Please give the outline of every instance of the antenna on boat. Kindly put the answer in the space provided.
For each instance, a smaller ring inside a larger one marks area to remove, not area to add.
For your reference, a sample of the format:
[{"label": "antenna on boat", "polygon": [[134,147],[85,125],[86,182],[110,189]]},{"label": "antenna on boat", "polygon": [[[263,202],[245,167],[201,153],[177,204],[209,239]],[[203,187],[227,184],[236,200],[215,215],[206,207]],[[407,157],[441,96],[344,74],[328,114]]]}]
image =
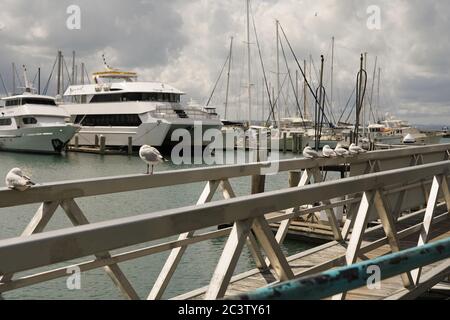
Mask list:
[{"label": "antenna on boat", "polygon": [[25,92],[32,93],[32,87],[29,82],[28,79],[26,66],[25,65],[21,66],[23,67],[24,86]]},{"label": "antenna on boat", "polygon": [[106,68],[106,69],[111,70],[113,69],[108,65],[108,64],[106,60],[105,54],[102,54],[102,56],[103,62]]}]

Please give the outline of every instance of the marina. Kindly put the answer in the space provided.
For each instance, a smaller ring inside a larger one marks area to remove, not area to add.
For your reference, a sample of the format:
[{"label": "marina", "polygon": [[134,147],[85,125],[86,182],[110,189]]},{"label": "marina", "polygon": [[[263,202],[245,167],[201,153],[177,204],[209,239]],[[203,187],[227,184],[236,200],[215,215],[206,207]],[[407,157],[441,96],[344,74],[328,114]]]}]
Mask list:
[{"label": "marina", "polygon": [[[0,2],[0,173],[3,182],[0,186],[0,305],[6,300],[146,300],[155,307],[161,299],[179,307],[178,316],[217,318],[208,302],[242,309],[228,309],[231,316],[279,316],[280,309],[272,309],[276,300],[450,300],[450,153],[448,64],[445,59],[450,43],[443,35],[450,24],[438,14],[450,10],[450,5],[433,0],[428,3],[383,0],[373,5],[352,1],[278,1],[238,0],[225,3],[210,1],[142,1],[132,4],[99,0],[79,4],[7,3]],[[283,311],[299,312],[300,304],[291,310],[280,304]],[[173,310],[163,307],[169,318]]]}]

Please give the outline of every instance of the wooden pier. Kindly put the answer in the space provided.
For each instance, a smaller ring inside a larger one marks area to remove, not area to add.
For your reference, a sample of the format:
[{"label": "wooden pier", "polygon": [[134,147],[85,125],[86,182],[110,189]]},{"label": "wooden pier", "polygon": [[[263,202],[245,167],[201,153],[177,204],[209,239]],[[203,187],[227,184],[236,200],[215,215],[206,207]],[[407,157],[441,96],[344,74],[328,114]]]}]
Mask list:
[{"label": "wooden pier", "polygon": [[[398,253],[409,247],[418,247],[439,239],[450,237],[450,194],[448,183],[450,172],[450,145],[429,146],[371,152],[353,157],[315,160],[299,159],[158,173],[154,175],[140,175],[73,181],[39,185],[23,193],[0,188],[0,209],[36,203],[42,204],[20,237],[0,240],[0,294],[67,276],[67,268],[77,266],[82,272],[103,268],[126,299],[161,299],[188,246],[213,239],[228,237],[208,286],[179,296],[174,299],[217,299],[244,293],[263,287],[371,259],[391,252]],[[124,214],[124,218],[89,224],[88,216],[75,201],[80,198],[187,184],[206,182],[196,205],[133,216]],[[380,290],[361,289],[337,295],[333,299],[409,299],[416,298],[448,277],[450,273],[450,259],[444,258],[439,262],[425,265],[383,282]],[[315,248],[286,257],[281,248],[291,226],[300,217],[313,215],[325,217],[335,240]],[[147,296],[139,296],[120,267],[120,263],[167,251],[170,255]],[[50,231],[44,229],[60,206],[75,227]],[[233,276],[244,246],[249,247],[257,269]],[[329,166],[349,166],[348,178],[325,182],[321,169]],[[286,189],[267,192],[265,188],[270,174],[278,174],[289,172]],[[251,193],[237,198],[232,185],[232,178],[248,177],[252,183]],[[220,189],[225,200],[212,201],[215,194]],[[227,223],[233,227],[219,230],[210,229]],[[24,276],[16,275],[25,271],[29,273],[36,269],[41,271]],[[270,228],[270,224],[278,224],[275,235]],[[156,240],[160,244],[142,245]],[[75,258],[84,260],[74,265]],[[344,207],[346,216],[340,214]],[[109,253],[119,249],[121,253]],[[178,240],[169,239],[178,235]]]}]

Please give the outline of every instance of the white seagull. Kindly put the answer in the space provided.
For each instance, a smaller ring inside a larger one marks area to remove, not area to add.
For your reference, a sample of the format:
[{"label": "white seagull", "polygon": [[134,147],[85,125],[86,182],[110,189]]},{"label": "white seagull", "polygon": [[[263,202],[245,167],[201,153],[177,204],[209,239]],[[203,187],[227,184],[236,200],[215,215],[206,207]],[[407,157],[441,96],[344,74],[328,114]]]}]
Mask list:
[{"label": "white seagull", "polygon": [[31,181],[31,178],[23,174],[21,169],[19,168],[13,168],[7,175],[5,179],[6,186],[10,189],[16,190],[19,191],[25,191],[35,185],[35,183]]},{"label": "white seagull", "polygon": [[366,153],[367,151],[353,143],[354,144],[351,144],[349,148],[350,154],[354,154],[354,155],[362,153]]},{"label": "white seagull", "polygon": [[319,154],[315,151],[309,146],[307,146],[303,151],[303,156],[307,159],[312,159],[319,158]]},{"label": "white seagull", "polygon": [[338,144],[335,149],[336,150],[334,150],[337,155],[342,157],[343,156],[349,155],[349,154],[348,150],[341,146],[343,145],[339,144]]},{"label": "white seagull", "polygon": [[328,145],[325,145],[323,149],[323,156],[327,158],[336,157],[337,157],[337,155],[335,151]]},{"label": "white seagull", "polygon": [[[147,163],[147,174],[151,174],[153,174],[154,166],[154,165],[165,162],[164,161],[164,159],[158,150],[148,145],[143,145],[140,149],[139,154],[140,158],[146,163]],[[152,168],[151,173],[150,172],[150,165]]]}]

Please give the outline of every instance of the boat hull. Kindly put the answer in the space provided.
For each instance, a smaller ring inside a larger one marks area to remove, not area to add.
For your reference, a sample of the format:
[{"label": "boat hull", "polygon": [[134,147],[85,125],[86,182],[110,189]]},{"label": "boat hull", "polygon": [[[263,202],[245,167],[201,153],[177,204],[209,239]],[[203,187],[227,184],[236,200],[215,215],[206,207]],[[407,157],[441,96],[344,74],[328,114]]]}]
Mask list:
[{"label": "boat hull", "polygon": [[31,153],[57,154],[61,153],[69,142],[79,129],[79,127],[71,125],[63,125],[59,126],[40,127],[30,128],[26,128],[14,130],[6,130],[0,131],[0,151],[24,152]]},{"label": "boat hull", "polygon": [[[178,122],[156,121],[158,122],[144,123],[138,127],[82,127],[78,135],[78,146],[95,146],[96,142],[96,137],[103,136],[105,137],[106,146],[111,147],[123,147],[128,145],[128,141],[131,136],[133,147],[140,147],[143,145],[150,145],[155,147],[172,146],[178,144],[181,138],[177,140],[178,135],[176,130],[181,130],[180,135],[188,132],[191,138],[191,144],[196,145],[200,144],[204,146],[209,144],[211,141],[198,141],[193,138],[197,135],[203,137],[205,132],[210,129],[216,129],[220,131],[222,127],[221,122],[217,121],[201,122],[183,121]],[[75,145],[75,140],[73,139],[70,144]]]}]

